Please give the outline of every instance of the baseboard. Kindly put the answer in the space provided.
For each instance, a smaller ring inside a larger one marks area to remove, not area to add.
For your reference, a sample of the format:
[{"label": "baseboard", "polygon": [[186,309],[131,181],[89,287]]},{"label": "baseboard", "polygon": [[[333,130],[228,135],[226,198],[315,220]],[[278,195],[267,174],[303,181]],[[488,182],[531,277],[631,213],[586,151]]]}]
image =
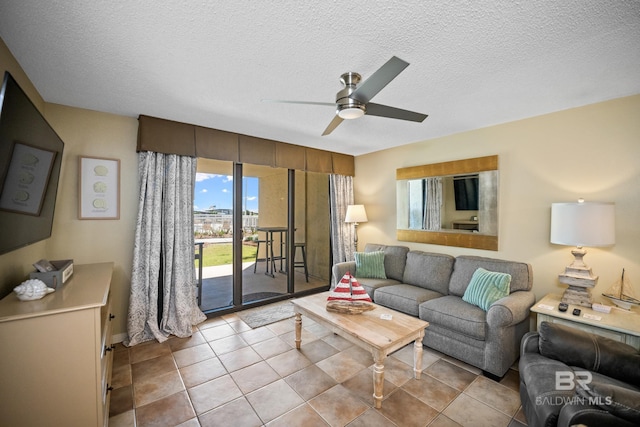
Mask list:
[{"label": "baseboard", "polygon": [[120,343],[124,341],[128,338],[128,334],[126,333],[119,333],[121,334],[116,334],[112,336],[112,342],[113,344]]}]

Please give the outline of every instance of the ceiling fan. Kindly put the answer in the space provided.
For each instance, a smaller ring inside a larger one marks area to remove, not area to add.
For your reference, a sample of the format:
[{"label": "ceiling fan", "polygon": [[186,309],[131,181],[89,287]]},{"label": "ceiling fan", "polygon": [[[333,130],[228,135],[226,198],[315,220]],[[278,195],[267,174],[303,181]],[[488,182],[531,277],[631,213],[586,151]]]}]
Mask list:
[{"label": "ceiling fan", "polygon": [[336,108],[336,115],[323,132],[323,136],[330,134],[343,120],[355,119],[367,115],[383,117],[418,122],[422,122],[428,115],[370,102],[369,101],[406,68],[410,64],[394,56],[358,86],[362,79],[360,74],[353,72],[347,72],[341,75],[340,80],[345,87],[337,93],[335,103],[298,101],[266,100],[264,101],[299,104],[332,106]]}]

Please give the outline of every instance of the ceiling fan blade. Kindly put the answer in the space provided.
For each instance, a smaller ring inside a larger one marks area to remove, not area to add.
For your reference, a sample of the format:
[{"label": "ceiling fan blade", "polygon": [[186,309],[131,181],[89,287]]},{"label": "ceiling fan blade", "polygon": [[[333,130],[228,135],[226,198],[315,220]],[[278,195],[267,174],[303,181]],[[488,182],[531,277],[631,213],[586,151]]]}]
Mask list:
[{"label": "ceiling fan blade", "polygon": [[334,103],[319,102],[303,101],[280,100],[263,99],[260,101],[264,102],[283,103],[297,104],[314,105],[330,106],[335,108],[336,105],[334,101]]},{"label": "ceiling fan blade", "polygon": [[366,106],[366,113],[364,113],[368,115],[384,117],[405,120],[417,122],[421,122],[425,120],[428,116],[428,115],[411,111],[388,106],[380,104],[368,103]]},{"label": "ceiling fan blade", "polygon": [[353,93],[349,97],[363,103],[367,103],[380,91],[407,67],[410,64],[394,56],[370,76],[369,78],[359,85]]},{"label": "ceiling fan blade", "polygon": [[343,119],[336,114],[335,116],[323,133],[322,136],[325,136],[331,133],[338,125],[342,123]]}]

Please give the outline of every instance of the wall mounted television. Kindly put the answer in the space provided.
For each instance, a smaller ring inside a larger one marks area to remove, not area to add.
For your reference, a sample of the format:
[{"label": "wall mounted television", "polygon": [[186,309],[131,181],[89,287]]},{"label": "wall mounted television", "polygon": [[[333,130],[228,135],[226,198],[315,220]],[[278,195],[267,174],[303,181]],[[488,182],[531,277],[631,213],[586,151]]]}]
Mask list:
[{"label": "wall mounted television", "polygon": [[0,91],[0,255],[51,237],[53,221],[64,143],[13,78],[9,72],[5,72],[2,87]]}]

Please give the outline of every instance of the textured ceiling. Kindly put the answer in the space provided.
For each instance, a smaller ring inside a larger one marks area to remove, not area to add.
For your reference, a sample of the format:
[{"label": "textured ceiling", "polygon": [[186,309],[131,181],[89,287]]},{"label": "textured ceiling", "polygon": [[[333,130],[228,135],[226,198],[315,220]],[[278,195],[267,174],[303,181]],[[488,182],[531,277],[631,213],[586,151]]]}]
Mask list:
[{"label": "textured ceiling", "polygon": [[[197,1],[189,0],[83,1],[1,0],[0,5],[0,35],[46,101],[133,117],[142,114],[355,155],[620,97],[640,93],[640,0],[610,0],[376,1]],[[341,73],[354,70],[366,78],[395,54],[411,65],[376,96],[373,102],[430,114],[423,124],[369,116],[342,123],[331,135],[320,136],[335,114],[332,107],[268,103],[261,99],[274,99],[334,102]]]}]

